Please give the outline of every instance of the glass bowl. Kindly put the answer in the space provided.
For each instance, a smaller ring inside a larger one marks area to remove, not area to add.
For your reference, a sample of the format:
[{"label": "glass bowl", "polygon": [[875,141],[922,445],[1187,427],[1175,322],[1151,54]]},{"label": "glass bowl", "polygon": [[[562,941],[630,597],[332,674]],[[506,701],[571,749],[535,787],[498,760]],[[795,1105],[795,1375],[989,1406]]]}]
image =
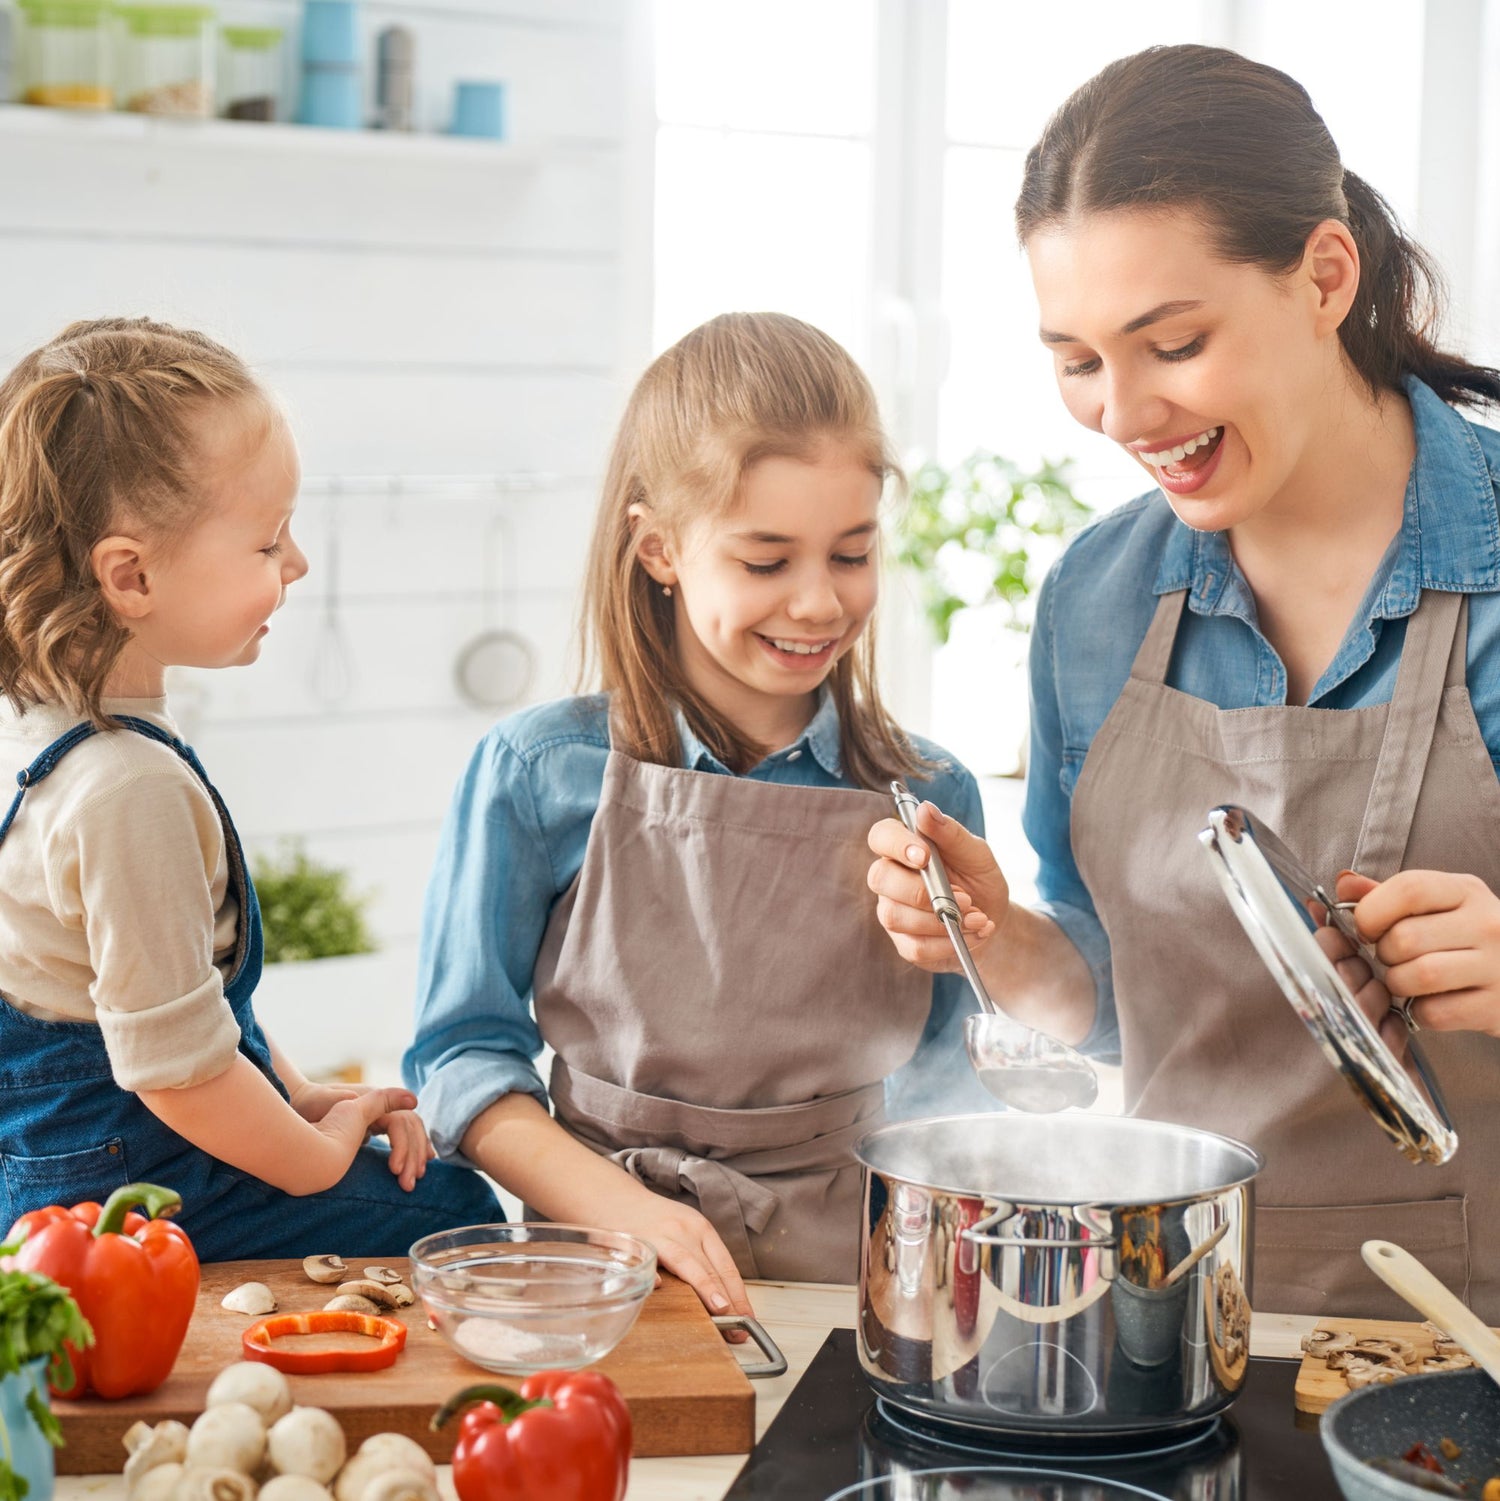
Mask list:
[{"label": "glass bowl", "polygon": [[486,1370],[507,1373],[578,1367],[598,1360],[619,1344],[632,1326],[656,1280],[657,1256],[648,1244],[630,1235],[575,1225],[525,1222],[464,1227],[422,1238],[410,1248],[412,1283],[434,1325],[459,1355]]}]

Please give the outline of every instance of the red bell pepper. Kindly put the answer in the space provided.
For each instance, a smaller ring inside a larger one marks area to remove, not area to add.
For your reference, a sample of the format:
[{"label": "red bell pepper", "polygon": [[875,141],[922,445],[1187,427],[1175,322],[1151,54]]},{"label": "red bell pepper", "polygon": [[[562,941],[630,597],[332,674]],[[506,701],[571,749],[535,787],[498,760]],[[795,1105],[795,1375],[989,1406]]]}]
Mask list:
[{"label": "red bell pepper", "polygon": [[[24,1237],[14,1259],[17,1267],[47,1275],[70,1292],[95,1333],[95,1344],[86,1352],[68,1344],[74,1379],[67,1385],[63,1362],[55,1355],[48,1374],[53,1395],[70,1399],[91,1391],[108,1399],[151,1392],[163,1382],[172,1369],[194,1311],[199,1283],[199,1261],[186,1234],[166,1218],[182,1207],[175,1191],[148,1184],[132,1184],[115,1191],[103,1206],[91,1201],[71,1207],[50,1206],[23,1215],[8,1232],[7,1242]],[[145,1215],[128,1212],[133,1205],[143,1206]]]},{"label": "red bell pepper", "polygon": [[633,1434],[629,1410],[616,1384],[600,1372],[550,1371],[527,1377],[518,1392],[502,1385],[474,1385],[451,1397],[431,1420],[435,1430],[465,1407],[453,1456],[453,1481],[461,1501],[624,1501]]},{"label": "red bell pepper", "polygon": [[[262,1362],[288,1374],[317,1374],[340,1371],[372,1371],[391,1366],[406,1344],[407,1327],[397,1320],[348,1311],[326,1310],[307,1313],[277,1315],[254,1323],[242,1333],[242,1353],[247,1360]],[[342,1348],[297,1350],[271,1344],[277,1338],[341,1332],[353,1333],[368,1337],[363,1343]]]}]

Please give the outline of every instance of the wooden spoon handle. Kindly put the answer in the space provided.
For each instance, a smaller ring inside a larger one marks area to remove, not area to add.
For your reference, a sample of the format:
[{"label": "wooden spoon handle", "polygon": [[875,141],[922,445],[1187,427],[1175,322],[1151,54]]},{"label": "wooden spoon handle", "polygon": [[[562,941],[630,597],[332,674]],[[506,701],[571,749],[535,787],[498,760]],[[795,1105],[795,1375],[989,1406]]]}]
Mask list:
[{"label": "wooden spoon handle", "polygon": [[1430,1321],[1446,1331],[1496,1382],[1500,1384],[1500,1339],[1427,1268],[1406,1250],[1387,1241],[1369,1240],[1362,1245],[1362,1255],[1367,1265],[1394,1291]]}]

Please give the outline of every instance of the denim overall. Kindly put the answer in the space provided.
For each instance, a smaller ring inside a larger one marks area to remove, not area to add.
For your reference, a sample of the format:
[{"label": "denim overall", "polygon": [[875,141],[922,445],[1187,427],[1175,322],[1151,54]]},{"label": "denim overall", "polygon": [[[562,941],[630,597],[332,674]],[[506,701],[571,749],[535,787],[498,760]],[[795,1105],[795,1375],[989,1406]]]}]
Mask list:
[{"label": "denim overall", "polygon": [[[388,1149],[382,1144],[363,1147],[340,1182],[322,1193],[294,1197],[216,1159],[167,1127],[136,1096],[115,1084],[100,1028],[92,1023],[41,1020],[0,1001],[0,1235],[22,1213],[49,1204],[103,1199],[130,1182],[149,1181],[172,1187],[184,1201],[179,1221],[203,1261],[297,1257],[333,1251],[345,1256],[402,1256],[417,1238],[458,1225],[498,1221],[504,1216],[488,1184],[474,1171],[433,1161],[408,1194],[388,1168]],[[263,964],[263,934],[258,902],[231,816],[193,751],[156,724],[123,715],[116,722],[173,750],[201,780],[218,810],[225,836],[231,888],[239,902],[238,936],[225,995],[241,1033],[240,1050],[287,1099],[251,1003]],[[29,787],[47,776],[67,753],[98,730],[83,723],[57,739],[17,778],[20,788],[0,828],[1,847]]]}]

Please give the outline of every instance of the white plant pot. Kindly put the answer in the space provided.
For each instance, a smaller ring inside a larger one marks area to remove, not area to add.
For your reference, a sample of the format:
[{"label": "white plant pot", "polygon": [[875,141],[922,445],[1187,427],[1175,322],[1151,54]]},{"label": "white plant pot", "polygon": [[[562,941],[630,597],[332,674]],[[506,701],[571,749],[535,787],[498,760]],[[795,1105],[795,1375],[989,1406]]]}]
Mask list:
[{"label": "white plant pot", "polygon": [[407,1039],[399,1033],[409,1027],[409,1016],[412,990],[398,955],[383,950],[372,953],[266,965],[254,995],[254,1009],[263,1029],[273,1037],[285,1055],[308,1077],[321,1077],[401,1050]]}]

